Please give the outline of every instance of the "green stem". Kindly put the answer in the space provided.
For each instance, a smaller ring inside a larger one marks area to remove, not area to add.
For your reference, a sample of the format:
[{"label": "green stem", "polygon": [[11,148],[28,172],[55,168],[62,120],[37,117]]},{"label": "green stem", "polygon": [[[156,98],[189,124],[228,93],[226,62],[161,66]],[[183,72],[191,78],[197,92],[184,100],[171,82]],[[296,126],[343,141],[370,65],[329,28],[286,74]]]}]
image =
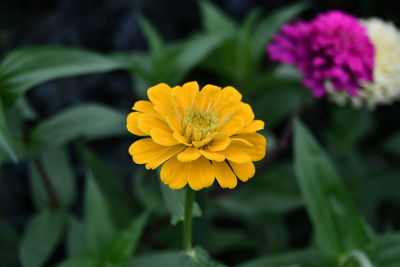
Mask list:
[{"label": "green stem", "polygon": [[194,193],[195,193],[188,185],[186,189],[185,204],[184,220],[183,225],[183,247],[186,252],[189,252],[192,248],[192,212],[194,197]]}]

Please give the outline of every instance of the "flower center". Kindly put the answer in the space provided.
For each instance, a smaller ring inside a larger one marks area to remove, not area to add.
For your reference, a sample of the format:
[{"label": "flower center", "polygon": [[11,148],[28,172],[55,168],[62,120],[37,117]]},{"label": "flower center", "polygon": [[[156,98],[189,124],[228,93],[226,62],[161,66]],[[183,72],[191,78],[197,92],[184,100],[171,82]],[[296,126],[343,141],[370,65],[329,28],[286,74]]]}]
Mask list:
[{"label": "flower center", "polygon": [[190,109],[186,111],[186,116],[184,122],[186,127],[186,131],[185,133],[186,137],[197,140],[201,140],[205,138],[209,134],[214,132],[218,125],[218,120],[215,115],[216,111],[205,111],[201,109]]}]

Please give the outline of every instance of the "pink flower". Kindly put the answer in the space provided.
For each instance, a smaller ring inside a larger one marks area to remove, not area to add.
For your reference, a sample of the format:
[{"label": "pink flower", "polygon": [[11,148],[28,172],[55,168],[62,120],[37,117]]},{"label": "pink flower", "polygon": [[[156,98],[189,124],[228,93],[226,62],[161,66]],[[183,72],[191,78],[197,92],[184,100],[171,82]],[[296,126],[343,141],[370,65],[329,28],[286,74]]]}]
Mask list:
[{"label": "pink flower", "polygon": [[284,25],[279,33],[273,37],[272,44],[268,46],[267,51],[271,60],[278,61],[287,64],[294,64],[303,75],[303,84],[307,87],[311,89],[314,96],[319,97],[324,96],[326,92],[325,81],[330,81],[334,89],[339,91],[344,90],[350,95],[357,95],[357,92],[360,88],[360,83],[372,80],[372,73],[374,65],[374,46],[368,37],[365,29],[354,16],[349,15],[339,11],[331,11],[320,15],[310,22],[298,22]]}]

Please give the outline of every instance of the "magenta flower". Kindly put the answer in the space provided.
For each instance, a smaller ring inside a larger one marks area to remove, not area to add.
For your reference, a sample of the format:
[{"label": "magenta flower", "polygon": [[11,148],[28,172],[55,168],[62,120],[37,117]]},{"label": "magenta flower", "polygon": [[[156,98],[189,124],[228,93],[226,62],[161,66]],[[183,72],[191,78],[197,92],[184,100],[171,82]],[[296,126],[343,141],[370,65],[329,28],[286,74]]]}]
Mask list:
[{"label": "magenta flower", "polygon": [[314,96],[319,97],[324,96],[326,92],[325,81],[330,81],[334,89],[339,91],[343,90],[351,95],[356,95],[362,82],[371,81],[374,64],[374,49],[373,45],[368,37],[365,29],[354,16],[349,15],[339,11],[331,11],[320,15],[310,22],[298,22],[284,25],[279,33],[273,37],[272,44],[268,46],[267,51],[271,60],[278,61],[287,64],[294,64],[303,75],[303,84],[307,87],[311,89]]}]

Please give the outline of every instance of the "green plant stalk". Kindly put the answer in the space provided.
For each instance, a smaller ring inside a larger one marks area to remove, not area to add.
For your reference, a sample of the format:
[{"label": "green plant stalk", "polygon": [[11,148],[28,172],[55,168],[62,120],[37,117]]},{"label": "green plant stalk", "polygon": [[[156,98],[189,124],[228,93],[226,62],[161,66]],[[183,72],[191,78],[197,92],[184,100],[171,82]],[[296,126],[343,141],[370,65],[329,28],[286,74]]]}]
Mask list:
[{"label": "green plant stalk", "polygon": [[184,220],[183,223],[183,247],[186,252],[190,252],[192,248],[192,214],[193,204],[195,192],[188,185],[186,189],[185,202]]}]

